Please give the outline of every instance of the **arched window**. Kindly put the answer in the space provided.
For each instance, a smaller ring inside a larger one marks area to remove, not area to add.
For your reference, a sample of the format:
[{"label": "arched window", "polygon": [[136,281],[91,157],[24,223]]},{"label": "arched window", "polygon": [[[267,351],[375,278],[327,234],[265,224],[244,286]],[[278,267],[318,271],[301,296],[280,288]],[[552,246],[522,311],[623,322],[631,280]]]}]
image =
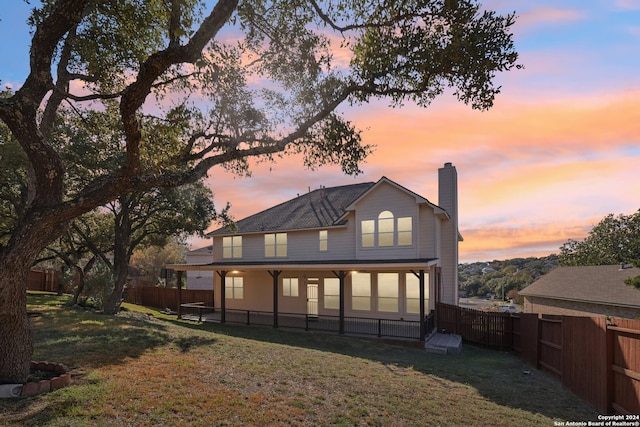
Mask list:
[{"label": "arched window", "polygon": [[378,246],[393,246],[394,244],[395,222],[393,213],[389,211],[382,211],[378,216]]}]

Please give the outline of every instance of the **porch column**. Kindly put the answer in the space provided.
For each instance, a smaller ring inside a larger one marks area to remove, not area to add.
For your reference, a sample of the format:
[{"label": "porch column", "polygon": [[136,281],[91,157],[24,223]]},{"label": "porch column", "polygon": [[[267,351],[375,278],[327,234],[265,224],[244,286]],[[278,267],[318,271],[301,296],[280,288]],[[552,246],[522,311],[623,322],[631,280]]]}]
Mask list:
[{"label": "porch column", "polygon": [[177,318],[181,320],[181,302],[182,276],[183,272],[179,270],[177,272],[176,270],[176,275],[177,297]]},{"label": "porch column", "polygon": [[419,296],[420,300],[419,304],[420,316],[420,341],[424,342],[426,333],[425,314],[425,280],[424,270],[422,268],[419,272]]},{"label": "porch column", "polygon": [[215,274],[212,274],[212,312],[215,313]]},{"label": "porch column", "polygon": [[267,271],[273,279],[273,327],[278,329],[278,280],[279,276],[282,272],[282,270]]},{"label": "porch column", "polygon": [[221,323],[225,323],[226,319],[226,286],[225,281],[227,273],[227,271],[218,271],[217,274],[219,275],[221,284],[220,286],[221,290]]},{"label": "porch column", "polygon": [[344,271],[333,271],[333,273],[339,280],[339,334],[345,334],[345,302],[344,298],[345,288],[345,279],[348,273]]},{"label": "porch column", "polygon": [[425,277],[424,270],[422,269],[417,272],[410,270],[419,280],[419,308],[420,330],[420,341],[424,342],[426,334],[425,313],[426,312],[424,303],[425,297]]}]

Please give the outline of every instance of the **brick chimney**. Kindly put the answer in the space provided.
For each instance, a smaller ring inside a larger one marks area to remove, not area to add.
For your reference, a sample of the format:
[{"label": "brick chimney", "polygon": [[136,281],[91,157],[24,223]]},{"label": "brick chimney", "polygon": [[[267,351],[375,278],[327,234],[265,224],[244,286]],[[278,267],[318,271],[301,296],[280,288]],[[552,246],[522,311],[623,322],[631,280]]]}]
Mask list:
[{"label": "brick chimney", "polygon": [[438,205],[446,211],[450,215],[450,220],[442,222],[441,239],[441,250],[440,257],[442,290],[440,294],[442,302],[449,304],[458,305],[458,243],[461,239],[458,229],[458,204],[457,171],[455,167],[450,162],[446,162],[443,167],[438,169]]}]

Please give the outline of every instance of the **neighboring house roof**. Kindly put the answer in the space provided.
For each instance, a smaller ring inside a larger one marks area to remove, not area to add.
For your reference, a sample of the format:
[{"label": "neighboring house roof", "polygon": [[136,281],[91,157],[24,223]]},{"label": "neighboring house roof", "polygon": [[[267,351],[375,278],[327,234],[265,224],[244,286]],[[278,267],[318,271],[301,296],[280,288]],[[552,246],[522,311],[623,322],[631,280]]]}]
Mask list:
[{"label": "neighboring house roof", "polygon": [[559,267],[546,274],[518,293],[523,296],[537,297],[553,299],[640,308],[640,290],[625,284],[623,280],[640,275],[640,268],[632,268],[628,267],[621,269],[619,265]]},{"label": "neighboring house roof", "polygon": [[186,255],[209,255],[213,253],[213,245],[209,245],[204,247],[203,247],[189,251]]}]

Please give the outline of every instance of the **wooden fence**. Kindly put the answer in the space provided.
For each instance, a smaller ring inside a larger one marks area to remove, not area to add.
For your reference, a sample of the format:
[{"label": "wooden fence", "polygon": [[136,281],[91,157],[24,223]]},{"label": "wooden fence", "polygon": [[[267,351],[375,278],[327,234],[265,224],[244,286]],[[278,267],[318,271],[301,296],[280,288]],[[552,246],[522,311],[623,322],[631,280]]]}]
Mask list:
[{"label": "wooden fence", "polygon": [[466,341],[495,348],[511,349],[537,369],[542,369],[556,376],[564,386],[591,404],[601,413],[640,414],[640,320],[598,317],[551,316],[544,315],[492,313],[439,304],[436,308],[436,325],[438,329],[462,335]]},{"label": "wooden fence", "polygon": [[27,282],[27,290],[37,291],[58,292],[61,281],[61,275],[59,271],[49,269],[47,270],[36,270],[34,269],[29,271]]},{"label": "wooden fence", "polygon": [[492,348],[505,349],[511,349],[513,345],[512,323],[510,314],[506,313],[487,312],[438,303],[436,309],[436,326],[439,332],[452,333],[462,335],[465,340],[471,342]]},{"label": "wooden fence", "polygon": [[[124,296],[124,301],[130,303],[148,306],[163,309],[168,308],[175,311],[178,311],[178,292],[177,288],[171,288],[148,286],[127,287]],[[213,306],[214,298],[212,290],[199,290],[181,289],[181,303],[203,302],[209,306]]]}]

